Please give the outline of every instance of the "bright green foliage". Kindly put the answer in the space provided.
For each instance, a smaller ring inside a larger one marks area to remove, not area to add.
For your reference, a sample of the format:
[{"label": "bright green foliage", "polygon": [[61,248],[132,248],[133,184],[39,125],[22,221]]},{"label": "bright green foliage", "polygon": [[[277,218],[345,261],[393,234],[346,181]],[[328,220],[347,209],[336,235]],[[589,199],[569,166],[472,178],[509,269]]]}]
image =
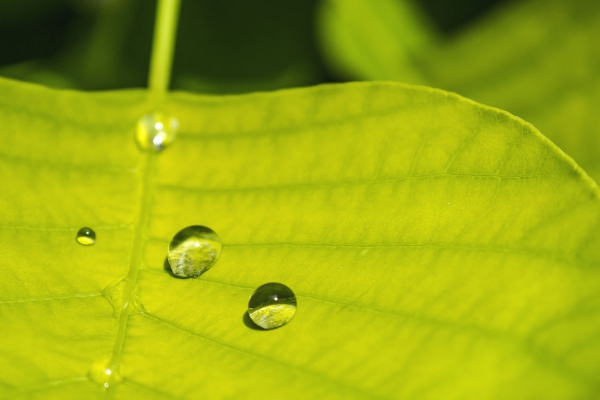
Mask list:
[{"label": "bright green foliage", "polygon": [[[358,0],[354,2],[327,0],[336,4],[337,15],[322,12],[321,23],[332,29],[322,29],[325,52],[336,58],[332,66],[339,69],[341,63],[345,72],[354,78],[374,80],[395,80],[411,83],[421,83],[453,91],[478,101],[510,111],[532,123],[570,155],[596,180],[600,180],[600,121],[596,106],[600,101],[600,49],[596,42],[600,34],[600,2],[593,0],[538,0],[523,2],[512,2],[509,7],[494,12],[456,37],[434,46],[425,46],[419,51],[407,45],[404,37],[411,35],[388,28],[402,24],[412,14],[381,13],[371,18],[370,24],[386,30],[386,35],[370,29],[357,29],[356,25],[360,15],[350,13],[354,8],[388,4],[388,0]],[[368,71],[355,59],[368,60],[375,65]],[[412,27],[415,35],[428,31],[418,24]],[[340,38],[352,34],[356,40],[345,41]],[[386,53],[391,57],[374,57],[377,53]],[[390,56],[406,52],[410,57]],[[419,79],[413,77],[418,73]]]},{"label": "bright green foliage", "polygon": [[[146,91],[86,94],[45,88],[3,80],[0,84],[0,117],[5,132],[0,161],[3,176],[0,215],[0,326],[0,397],[17,398],[141,398],[595,398],[600,386],[600,204],[598,188],[576,165],[530,125],[511,115],[441,91],[395,84],[351,84],[232,97],[210,97],[178,93],[169,95],[166,112],[179,118],[181,129],[174,143],[162,153],[141,153],[132,138],[138,118],[151,111]],[[168,244],[176,231],[195,223],[213,228],[224,242],[219,262],[198,279],[176,279],[163,268]],[[256,287],[268,282],[282,282],[297,295],[298,311],[290,324],[270,332],[252,329],[243,323],[249,296]],[[124,380],[106,393],[87,379],[89,365],[113,354]],[[79,246],[74,237],[81,226],[93,227],[98,238],[93,246]]]},{"label": "bright green foliage", "polygon": [[410,1],[386,0],[371,1],[365,0],[354,1],[336,0],[324,0],[320,5],[318,22],[319,34],[322,44],[322,55],[336,72],[342,76],[353,77],[357,76],[363,79],[382,80],[398,80],[402,76],[405,82],[416,83],[424,83],[425,79],[413,64],[412,59],[413,55],[427,52],[431,47],[434,40],[433,30],[428,27],[425,19]]}]

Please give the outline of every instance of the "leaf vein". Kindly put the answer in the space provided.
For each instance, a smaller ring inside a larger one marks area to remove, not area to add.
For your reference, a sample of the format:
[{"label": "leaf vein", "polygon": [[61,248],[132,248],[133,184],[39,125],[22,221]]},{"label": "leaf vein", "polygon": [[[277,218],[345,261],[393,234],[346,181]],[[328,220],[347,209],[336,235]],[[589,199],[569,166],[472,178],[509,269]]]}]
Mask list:
[{"label": "leaf vein", "polygon": [[[288,364],[280,361],[241,349],[208,337],[184,327],[147,312],[140,314],[145,317],[166,325],[191,335],[213,343],[236,352],[255,358],[264,362],[270,363],[296,371],[309,376],[318,380],[326,381],[351,391],[354,392],[363,390],[358,388],[337,380],[324,376],[318,374],[295,365]],[[373,398],[373,394],[369,393],[365,393],[362,395],[366,398]]]},{"label": "leaf vein", "polygon": [[27,302],[41,302],[57,300],[68,300],[73,299],[95,297],[102,296],[102,293],[98,292],[92,292],[88,293],[80,293],[60,295],[39,297],[12,298],[6,299],[0,299],[0,304],[24,303]]},{"label": "leaf vein", "polygon": [[559,178],[564,178],[564,176],[557,174],[506,175],[482,174],[444,173],[440,173],[416,175],[409,175],[390,178],[383,178],[366,180],[348,181],[317,182],[311,183],[286,184],[266,186],[244,187],[216,188],[202,188],[177,185],[162,184],[158,184],[157,187],[167,190],[176,191],[203,192],[201,193],[212,192],[260,191],[279,190],[288,190],[301,189],[315,187],[333,187],[351,185],[361,185],[412,180],[446,178],[446,177],[457,178],[486,179],[495,179],[499,180],[508,179],[515,179],[513,180],[526,179]]},{"label": "leaf vein", "polygon": [[[536,249],[514,248],[506,246],[462,244],[454,243],[332,243],[328,244],[324,243],[301,243],[281,242],[279,243],[234,243],[223,245],[228,248],[233,247],[243,248],[246,247],[310,247],[339,248],[429,248],[438,248],[447,250],[464,251],[474,251],[513,254],[534,257],[545,260],[567,264],[575,264],[579,266],[592,269],[600,267],[600,262],[590,261],[575,257],[575,254],[560,254],[554,249]],[[168,243],[169,239],[155,237],[151,237],[147,240],[164,243]]]}]

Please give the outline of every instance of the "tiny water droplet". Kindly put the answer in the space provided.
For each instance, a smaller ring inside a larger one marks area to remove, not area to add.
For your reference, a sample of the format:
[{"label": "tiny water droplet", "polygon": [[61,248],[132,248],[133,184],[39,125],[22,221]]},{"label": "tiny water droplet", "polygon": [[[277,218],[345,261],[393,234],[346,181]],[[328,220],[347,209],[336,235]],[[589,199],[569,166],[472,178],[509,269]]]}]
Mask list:
[{"label": "tiny water droplet", "polygon": [[146,114],[138,121],[136,132],[136,141],[142,150],[153,151],[159,152],[168,146],[174,139],[179,126],[178,119],[156,112],[154,113]]},{"label": "tiny water droplet", "polygon": [[96,240],[96,234],[94,230],[90,228],[86,227],[84,227],[78,230],[76,237],[76,241],[80,244],[85,246],[89,246],[94,244]]},{"label": "tiny water droplet", "polygon": [[120,374],[116,365],[110,365],[110,357],[105,357],[92,363],[88,372],[88,376],[90,380],[100,385],[100,389],[104,391],[108,389],[118,383],[122,382],[122,377]]},{"label": "tiny water droplet", "polygon": [[170,243],[168,251],[168,261],[172,271],[177,276],[186,278],[199,276],[213,266],[219,257],[222,247],[221,241],[218,235],[210,228],[203,226],[195,225],[180,230],[173,238]]},{"label": "tiny water droplet", "polygon": [[101,293],[104,298],[109,301],[113,308],[113,316],[117,318],[120,316],[123,305],[123,296],[124,288],[127,282],[127,278],[117,281],[113,282],[103,289]]},{"label": "tiny water droplet", "polygon": [[259,287],[251,296],[248,305],[248,313],[253,322],[260,327],[264,329],[272,329],[277,328],[286,324],[292,319],[296,311],[297,303],[295,295],[290,288],[280,283],[268,283]]},{"label": "tiny water droplet", "polygon": [[145,307],[141,301],[141,291],[139,286],[136,286],[133,293],[133,302],[130,308],[129,313],[130,314],[142,314],[146,313]]}]

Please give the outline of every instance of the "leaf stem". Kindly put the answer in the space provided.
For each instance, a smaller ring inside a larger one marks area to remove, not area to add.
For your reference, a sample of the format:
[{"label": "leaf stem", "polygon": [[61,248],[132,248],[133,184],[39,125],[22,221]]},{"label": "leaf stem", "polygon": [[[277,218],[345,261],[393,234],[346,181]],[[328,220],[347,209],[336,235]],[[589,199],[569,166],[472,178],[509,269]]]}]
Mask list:
[{"label": "leaf stem", "polygon": [[156,102],[160,103],[164,94],[168,91],[170,82],[173,55],[179,11],[180,0],[158,0],[153,43],[148,86]]}]

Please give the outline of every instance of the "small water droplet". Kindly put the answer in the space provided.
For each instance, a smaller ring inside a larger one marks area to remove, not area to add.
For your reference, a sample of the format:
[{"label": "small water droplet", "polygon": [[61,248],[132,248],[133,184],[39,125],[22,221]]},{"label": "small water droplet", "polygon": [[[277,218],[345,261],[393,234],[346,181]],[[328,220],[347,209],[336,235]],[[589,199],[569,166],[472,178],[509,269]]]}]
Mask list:
[{"label": "small water droplet", "polygon": [[168,146],[174,139],[179,126],[177,119],[161,113],[156,112],[154,113],[146,114],[140,119],[137,125],[136,136],[136,140],[141,149],[159,152]]},{"label": "small water droplet", "polygon": [[100,389],[104,391],[121,382],[122,378],[116,365],[111,365],[110,361],[110,357],[104,357],[92,363],[88,372],[88,377],[94,382],[100,385]]},{"label": "small water droplet", "polygon": [[90,228],[86,227],[84,227],[78,230],[76,237],[76,241],[80,244],[85,246],[89,246],[94,244],[96,240],[96,234],[94,230]]},{"label": "small water droplet", "polygon": [[123,307],[123,295],[124,287],[127,281],[127,278],[117,281],[113,282],[103,289],[102,295],[105,299],[109,301],[113,308],[113,316],[118,318],[120,314]]},{"label": "small water droplet", "polygon": [[221,241],[218,235],[210,228],[204,226],[194,225],[181,230],[172,238],[168,251],[168,261],[172,271],[177,276],[186,278],[199,276],[213,266],[219,257],[222,247]]},{"label": "small water droplet", "polygon": [[133,292],[133,300],[129,310],[129,314],[144,314],[146,311],[144,306],[142,302],[141,301],[141,290],[139,286],[136,286]]},{"label": "small water droplet", "polygon": [[280,283],[268,283],[259,287],[251,296],[248,305],[248,313],[253,322],[260,327],[264,329],[272,329],[277,328],[286,324],[292,319],[296,311],[297,303],[295,295],[290,288]]}]

